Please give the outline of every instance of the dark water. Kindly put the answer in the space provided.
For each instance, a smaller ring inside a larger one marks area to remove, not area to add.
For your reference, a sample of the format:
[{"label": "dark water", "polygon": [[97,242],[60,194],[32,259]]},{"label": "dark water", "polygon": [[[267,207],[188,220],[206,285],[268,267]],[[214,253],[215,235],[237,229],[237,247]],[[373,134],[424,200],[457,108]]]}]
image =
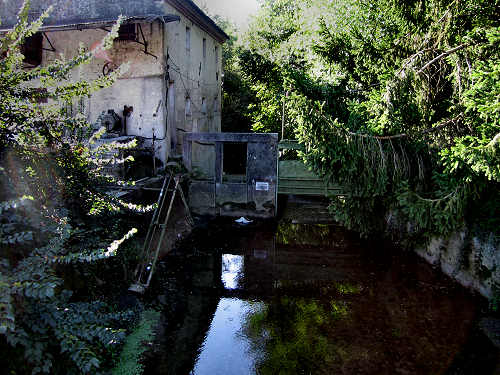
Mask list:
[{"label": "dark water", "polygon": [[147,360],[145,374],[194,374],[198,375],[265,374],[492,374],[496,366],[497,352],[478,332],[476,326],[481,302],[451,282],[413,254],[392,249],[379,240],[362,241],[338,227],[325,225],[264,225],[253,228],[241,228],[226,222],[218,222],[198,230],[161,264],[149,296],[162,310],[162,327],[158,339]]}]

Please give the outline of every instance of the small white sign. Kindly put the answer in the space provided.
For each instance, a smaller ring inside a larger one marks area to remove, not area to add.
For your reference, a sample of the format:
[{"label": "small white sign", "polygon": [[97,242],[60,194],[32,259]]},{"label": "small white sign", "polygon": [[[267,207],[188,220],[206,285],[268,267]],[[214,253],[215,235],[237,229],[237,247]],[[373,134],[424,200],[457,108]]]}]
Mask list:
[{"label": "small white sign", "polygon": [[256,182],[256,186],[255,187],[256,191],[269,191],[269,183],[267,182]]}]

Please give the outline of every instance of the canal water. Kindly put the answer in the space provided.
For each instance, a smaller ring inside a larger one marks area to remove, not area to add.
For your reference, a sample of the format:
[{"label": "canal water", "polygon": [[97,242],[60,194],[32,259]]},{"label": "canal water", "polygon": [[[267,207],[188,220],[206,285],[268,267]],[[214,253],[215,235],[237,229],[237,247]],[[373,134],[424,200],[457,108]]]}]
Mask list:
[{"label": "canal water", "polygon": [[393,248],[379,240],[361,240],[354,234],[334,225],[266,224],[242,227],[228,221],[219,221],[197,229],[172,253],[161,261],[148,297],[162,312],[162,320],[156,341],[147,357],[145,374],[219,375],[246,374],[492,374],[496,366],[497,351],[476,328],[481,302],[411,253]]}]

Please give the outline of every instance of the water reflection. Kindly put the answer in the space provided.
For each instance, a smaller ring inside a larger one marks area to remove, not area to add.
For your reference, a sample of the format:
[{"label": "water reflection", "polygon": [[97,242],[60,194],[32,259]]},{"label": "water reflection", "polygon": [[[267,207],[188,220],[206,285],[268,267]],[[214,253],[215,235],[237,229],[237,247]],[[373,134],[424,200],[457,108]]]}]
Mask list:
[{"label": "water reflection", "polygon": [[222,274],[221,278],[225,289],[237,289],[239,284],[239,280],[243,273],[244,263],[244,256],[240,255],[226,254],[222,254]]},{"label": "water reflection", "polygon": [[253,302],[248,302],[234,298],[221,298],[199,356],[192,373],[194,375],[204,375],[255,374],[255,367],[258,357],[259,352],[255,350],[251,351],[251,342],[241,331],[248,317],[261,309],[261,303]]},{"label": "water reflection", "polygon": [[163,273],[178,282],[175,288],[170,287],[165,306],[165,331],[162,345],[146,368],[147,374],[385,374],[445,374],[467,339],[477,312],[474,300],[461,289],[456,288],[424,262],[410,254],[390,251],[373,243],[363,243],[336,227],[330,226],[293,225],[278,228],[277,232],[228,229],[222,237],[220,232],[205,231],[165,263]]},{"label": "water reflection", "polygon": [[296,299],[285,297],[275,298],[272,302],[265,305],[264,309],[249,316],[245,324],[245,333],[250,338],[254,351],[259,351],[266,354],[258,361],[256,369],[258,374],[274,374],[278,373],[289,374],[295,373],[300,374],[319,373],[329,367],[329,363],[336,360],[334,342],[330,341],[326,329],[333,319],[345,319],[348,314],[347,306],[333,301],[329,304],[324,304],[319,301],[301,298]]}]

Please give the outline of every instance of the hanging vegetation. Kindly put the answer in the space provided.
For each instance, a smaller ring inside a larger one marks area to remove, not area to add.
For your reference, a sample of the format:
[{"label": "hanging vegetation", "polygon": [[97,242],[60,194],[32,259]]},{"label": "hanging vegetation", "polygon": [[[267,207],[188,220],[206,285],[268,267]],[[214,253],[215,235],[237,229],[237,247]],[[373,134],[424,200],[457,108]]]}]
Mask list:
[{"label": "hanging vegetation", "polygon": [[500,226],[500,199],[499,195],[500,171],[499,145],[500,135],[500,82],[499,78],[500,52],[499,1],[415,0],[411,1],[385,0],[374,2],[347,0],[333,2],[325,0],[269,0],[263,2],[262,10],[246,35],[246,52],[240,55],[240,65],[259,102],[250,108],[256,131],[278,131],[281,127],[281,103],[285,103],[286,137],[294,137],[306,145],[307,151],[302,156],[307,164],[320,175],[343,186],[347,194],[341,197],[332,197],[331,211],[341,223],[364,234],[385,230],[388,217],[398,216],[398,222],[408,222],[410,234],[447,234],[466,225],[480,230],[497,231]]},{"label": "hanging vegetation", "polygon": [[[111,162],[100,157],[117,144],[93,147],[92,142],[103,133],[97,133],[89,140],[92,128],[83,115],[70,116],[65,109],[71,103],[113,83],[126,67],[92,81],[68,81],[72,69],[92,60],[93,52],[83,52],[69,60],[59,59],[47,66],[23,69],[23,56],[20,48],[24,40],[37,32],[50,12],[50,8],[32,23],[28,23],[29,1],[25,1],[19,13],[17,25],[0,39],[0,291],[0,347],[3,353],[0,364],[5,372],[67,374],[87,373],[98,374],[110,367],[125,335],[125,328],[136,317],[133,311],[120,311],[106,301],[101,290],[103,283],[92,274],[96,267],[109,267],[102,263],[118,254],[118,248],[137,231],[120,224],[119,211],[144,211],[148,209],[110,198],[99,186],[103,183],[124,183],[104,174],[103,166]],[[109,48],[118,33],[120,19],[103,41],[104,48]],[[76,286],[79,276],[85,286]],[[119,146],[125,149],[134,145],[129,144]]]}]

